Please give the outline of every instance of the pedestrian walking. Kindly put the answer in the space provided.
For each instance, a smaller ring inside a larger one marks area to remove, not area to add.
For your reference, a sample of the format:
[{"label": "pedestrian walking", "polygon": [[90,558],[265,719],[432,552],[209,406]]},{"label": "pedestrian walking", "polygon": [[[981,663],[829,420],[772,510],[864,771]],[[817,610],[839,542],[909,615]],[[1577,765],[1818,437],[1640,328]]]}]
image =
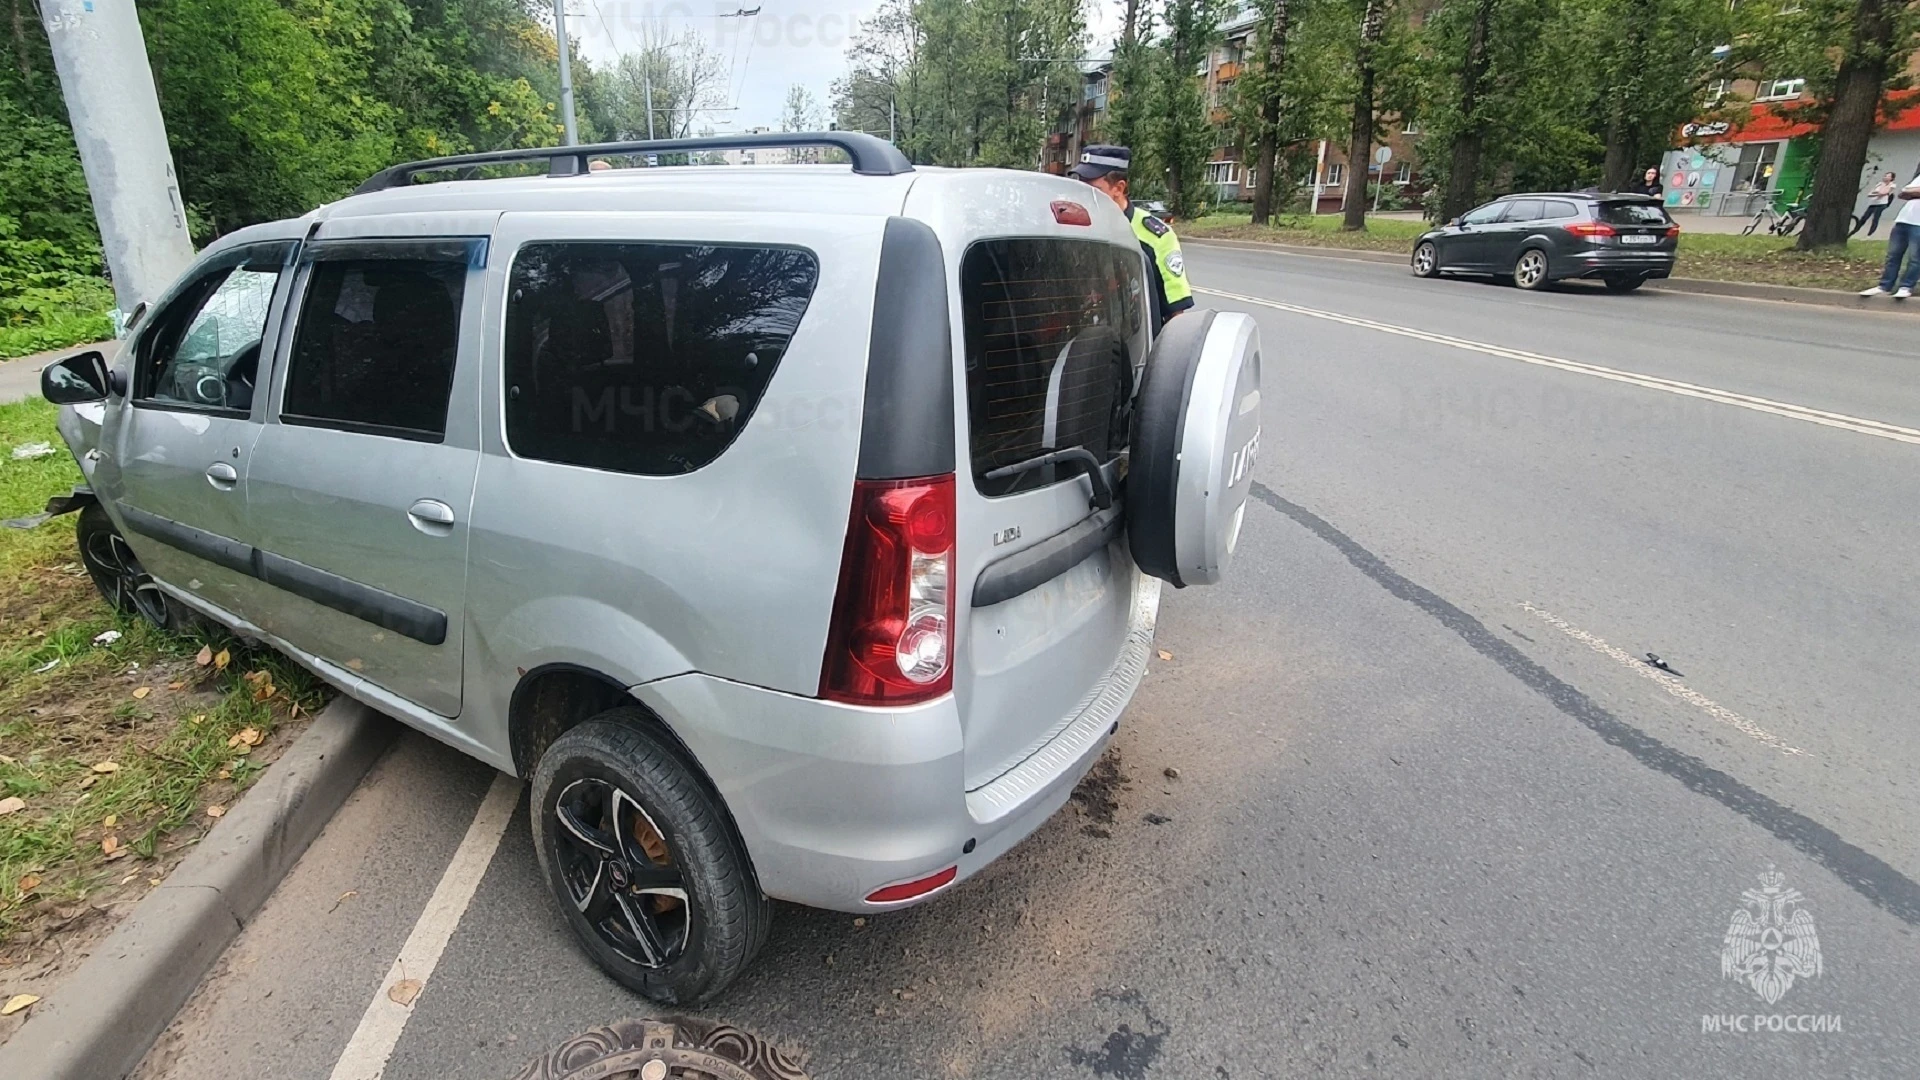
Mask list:
[{"label": "pedestrian walking", "polygon": [[[1920,168],[1916,168],[1914,179],[1896,194],[1896,199],[1901,202],[1901,209],[1889,234],[1887,259],[1879,283],[1859,293],[1863,298],[1891,293],[1896,301],[1911,298],[1915,286],[1920,286]],[[1904,275],[1901,271],[1903,256],[1906,262]]]},{"label": "pedestrian walking", "polygon": [[1883,213],[1895,200],[1895,193],[1898,189],[1897,174],[1889,170],[1869,193],[1868,204],[1857,218],[1850,236],[1858,233],[1864,224],[1867,228],[1868,235],[1872,236],[1876,232]]}]

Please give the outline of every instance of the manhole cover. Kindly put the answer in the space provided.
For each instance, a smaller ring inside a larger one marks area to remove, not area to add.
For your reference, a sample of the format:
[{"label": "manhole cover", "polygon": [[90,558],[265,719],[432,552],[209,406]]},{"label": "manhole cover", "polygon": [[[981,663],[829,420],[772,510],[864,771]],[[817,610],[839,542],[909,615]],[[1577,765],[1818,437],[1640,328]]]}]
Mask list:
[{"label": "manhole cover", "polygon": [[740,1029],[723,1024],[680,1018],[623,1020],[570,1037],[525,1067],[515,1080],[808,1080],[799,1063],[771,1044]]}]

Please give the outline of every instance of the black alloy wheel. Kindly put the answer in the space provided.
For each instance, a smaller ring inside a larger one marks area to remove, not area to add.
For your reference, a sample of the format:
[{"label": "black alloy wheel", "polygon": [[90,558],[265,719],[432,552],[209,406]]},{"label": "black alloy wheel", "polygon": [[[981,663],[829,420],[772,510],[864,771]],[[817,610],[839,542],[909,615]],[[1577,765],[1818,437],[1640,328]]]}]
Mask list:
[{"label": "black alloy wheel", "polygon": [[572,781],[560,794],[555,809],[558,869],[576,908],[605,944],[629,962],[645,969],[661,969],[684,951],[691,937],[690,909],[682,870],[673,864],[661,831],[641,805],[619,787],[603,779],[586,777]]},{"label": "black alloy wheel", "polygon": [[76,538],[82,563],[102,597],[120,614],[140,617],[159,629],[174,629],[178,620],[171,602],[144,569],[103,508],[96,504],[85,507],[80,513],[76,528]]},{"label": "black alloy wheel", "polygon": [[648,710],[632,705],[607,710],[564,732],[544,751],[532,778],[531,813],[535,848],[554,900],[583,950],[611,977],[643,996],[664,1004],[693,1004],[713,998],[743,973],[766,940],[773,914],[725,806],[685,749]]}]

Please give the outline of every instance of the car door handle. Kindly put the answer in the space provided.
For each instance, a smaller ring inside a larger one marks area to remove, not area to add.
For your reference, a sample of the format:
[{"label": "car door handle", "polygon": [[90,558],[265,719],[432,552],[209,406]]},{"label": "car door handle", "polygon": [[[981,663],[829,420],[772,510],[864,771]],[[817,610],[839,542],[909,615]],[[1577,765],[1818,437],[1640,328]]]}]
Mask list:
[{"label": "car door handle", "polygon": [[207,468],[206,475],[211,485],[219,490],[232,490],[236,484],[238,479],[238,473],[232,466],[224,462],[215,462]]},{"label": "car door handle", "polygon": [[453,510],[447,503],[430,499],[422,499],[415,502],[408,510],[408,517],[415,527],[432,535],[446,535],[455,523],[455,515]]}]

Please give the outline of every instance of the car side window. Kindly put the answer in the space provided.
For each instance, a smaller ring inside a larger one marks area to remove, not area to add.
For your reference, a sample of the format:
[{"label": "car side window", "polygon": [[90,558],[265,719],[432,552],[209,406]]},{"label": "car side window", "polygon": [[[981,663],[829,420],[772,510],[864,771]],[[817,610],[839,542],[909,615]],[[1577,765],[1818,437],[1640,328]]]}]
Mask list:
[{"label": "car side window", "polygon": [[1492,223],[1500,219],[1507,207],[1506,203],[1493,203],[1471,210],[1461,218],[1461,223],[1465,225],[1483,225]]},{"label": "car side window", "polygon": [[250,410],[258,376],[263,334],[282,266],[277,258],[258,263],[248,262],[214,271],[190,285],[155,323],[143,340],[136,377],[136,403],[244,413]]},{"label": "car side window", "polygon": [[798,328],[818,281],[818,263],[813,253],[799,248],[692,243],[576,242],[527,244],[520,249],[512,264],[505,324],[505,421],[508,446],[520,457],[633,474],[667,476],[693,472],[717,458],[747,426]]},{"label": "car side window", "polygon": [[289,363],[280,420],[286,424],[321,427],[436,442],[444,437],[459,337],[459,321],[467,270],[464,260],[418,258],[349,258],[315,262],[302,303]]},{"label": "car side window", "polygon": [[1543,217],[1550,220],[1563,220],[1576,218],[1580,216],[1579,208],[1574,203],[1563,200],[1547,200],[1544,204],[1544,210]]},{"label": "car side window", "polygon": [[1543,216],[1543,205],[1541,200],[1533,199],[1514,200],[1508,204],[1507,211],[1502,220],[1507,223],[1521,223],[1535,221]]}]

